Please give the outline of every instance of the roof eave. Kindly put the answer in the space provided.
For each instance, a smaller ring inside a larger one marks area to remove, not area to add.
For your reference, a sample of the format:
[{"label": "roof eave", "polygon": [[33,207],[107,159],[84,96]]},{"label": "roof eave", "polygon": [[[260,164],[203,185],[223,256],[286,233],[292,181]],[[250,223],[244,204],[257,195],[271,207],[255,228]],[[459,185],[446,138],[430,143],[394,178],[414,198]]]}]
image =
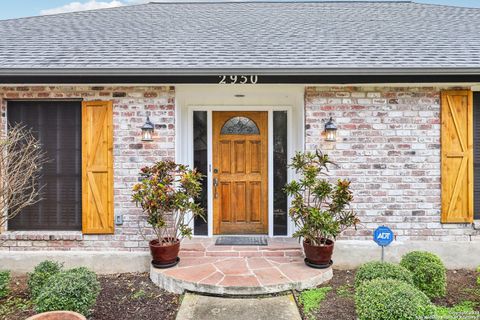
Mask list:
[{"label": "roof eave", "polygon": [[371,76],[378,75],[471,75],[480,75],[480,67],[472,68],[446,68],[441,68],[199,68],[165,69],[143,68],[0,68],[0,75],[5,76],[201,76],[224,75],[277,75],[282,76],[297,75],[323,75],[327,76],[346,75],[367,75]]}]

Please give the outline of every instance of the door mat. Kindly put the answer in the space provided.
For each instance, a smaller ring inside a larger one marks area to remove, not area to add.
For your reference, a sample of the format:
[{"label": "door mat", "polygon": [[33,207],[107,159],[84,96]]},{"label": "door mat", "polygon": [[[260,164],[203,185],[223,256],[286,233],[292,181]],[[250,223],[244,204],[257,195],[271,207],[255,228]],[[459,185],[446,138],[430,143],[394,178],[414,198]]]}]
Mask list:
[{"label": "door mat", "polygon": [[221,236],[216,239],[215,245],[231,245],[235,246],[236,245],[247,246],[251,245],[252,246],[267,246],[268,244],[267,238],[262,236],[250,236],[246,237],[242,236]]}]

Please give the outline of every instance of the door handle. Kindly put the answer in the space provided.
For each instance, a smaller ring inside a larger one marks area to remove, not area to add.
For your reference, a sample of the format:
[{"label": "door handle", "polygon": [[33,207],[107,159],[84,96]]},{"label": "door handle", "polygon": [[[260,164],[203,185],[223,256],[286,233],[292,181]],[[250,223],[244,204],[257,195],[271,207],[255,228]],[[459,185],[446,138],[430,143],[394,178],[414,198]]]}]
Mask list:
[{"label": "door handle", "polygon": [[218,178],[214,178],[213,180],[214,192],[214,197],[215,199],[218,198],[218,194],[217,190],[218,184]]}]

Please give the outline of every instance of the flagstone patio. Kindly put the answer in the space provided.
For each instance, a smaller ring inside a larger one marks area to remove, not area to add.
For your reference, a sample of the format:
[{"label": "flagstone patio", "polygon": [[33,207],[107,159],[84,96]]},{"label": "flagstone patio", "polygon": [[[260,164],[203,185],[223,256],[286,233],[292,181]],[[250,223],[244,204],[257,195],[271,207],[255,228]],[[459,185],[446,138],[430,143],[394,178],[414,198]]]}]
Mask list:
[{"label": "flagstone patio", "polygon": [[305,265],[302,249],[297,240],[289,238],[270,238],[268,246],[218,246],[214,244],[215,239],[205,238],[195,238],[182,241],[179,264],[173,268],[165,269],[158,269],[151,267],[150,274],[151,280],[162,288],[175,293],[182,293],[186,291],[211,294],[226,295],[253,295],[275,293],[294,289],[301,290],[319,285],[331,279],[333,275],[332,269],[313,269]]}]

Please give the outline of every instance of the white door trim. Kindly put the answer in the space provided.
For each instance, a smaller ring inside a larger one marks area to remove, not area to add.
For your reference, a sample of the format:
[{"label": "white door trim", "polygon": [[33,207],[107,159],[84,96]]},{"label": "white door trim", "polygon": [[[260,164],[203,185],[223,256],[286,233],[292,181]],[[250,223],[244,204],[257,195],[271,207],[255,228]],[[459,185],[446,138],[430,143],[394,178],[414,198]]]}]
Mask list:
[{"label": "white door trim", "polygon": [[[285,110],[289,113],[287,118],[288,128],[288,157],[293,156],[296,151],[303,151],[305,147],[305,107],[305,85],[281,85],[274,84],[270,85],[175,85],[175,161],[189,165],[193,165],[193,111],[207,111],[208,126],[208,163],[212,165],[212,149],[211,142],[212,138],[211,117],[212,111],[269,111],[269,236],[273,236],[273,164],[273,155],[270,151],[273,145],[273,120],[271,112],[275,110]],[[208,186],[208,203],[209,211],[207,217],[209,221],[208,232],[208,238],[213,235],[213,208],[211,187],[213,182],[210,174],[207,178]],[[294,223],[289,217],[287,227],[287,237],[291,237],[294,230]],[[287,169],[287,180],[291,181],[294,176],[293,170]]]},{"label": "white door trim", "polygon": [[[268,112],[268,237],[274,237],[273,196],[274,185],[273,180],[273,113],[275,111],[287,111],[287,123],[289,130],[287,130],[287,156],[289,160],[294,154],[292,146],[293,133],[292,126],[292,108],[289,106],[277,106],[273,107],[257,106],[190,106],[188,109],[188,127],[187,140],[180,143],[187,143],[188,157],[187,164],[193,168],[194,160],[193,129],[193,111],[207,111],[207,125],[208,131],[207,135],[208,143],[207,149],[208,169],[207,179],[208,187],[208,212],[207,216],[208,222],[208,237],[213,236],[213,194],[211,191],[213,186],[212,173],[212,162],[213,164],[212,147],[213,143],[212,138],[212,112],[217,111],[264,111]],[[287,223],[287,236],[291,236],[293,230],[291,223]],[[287,181],[291,180],[290,170],[287,170]],[[191,226],[193,229],[193,222]]]}]

